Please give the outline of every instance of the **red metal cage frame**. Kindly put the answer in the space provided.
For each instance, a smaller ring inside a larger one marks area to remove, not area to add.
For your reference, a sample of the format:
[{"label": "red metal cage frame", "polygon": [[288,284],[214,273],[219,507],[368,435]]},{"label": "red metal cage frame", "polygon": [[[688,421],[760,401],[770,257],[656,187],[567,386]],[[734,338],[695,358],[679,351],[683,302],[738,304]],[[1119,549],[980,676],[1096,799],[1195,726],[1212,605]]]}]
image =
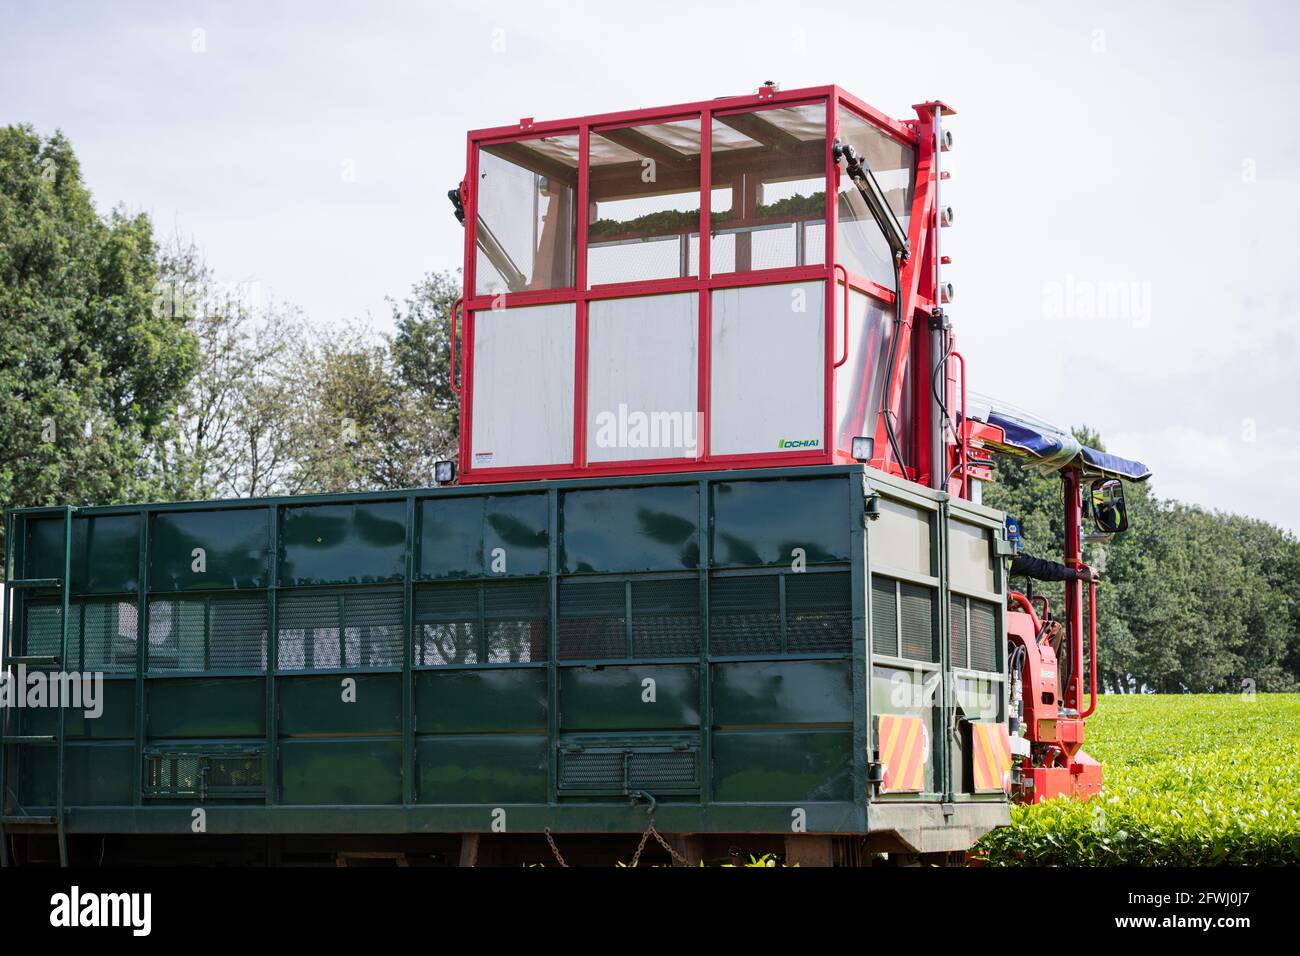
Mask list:
[{"label": "red metal cage frame", "polygon": [[[754,94],[544,122],[526,118],[515,125],[469,131],[465,178],[460,187],[464,211],[464,290],[458,311],[463,323],[459,355],[452,353],[453,383],[460,396],[459,472],[463,483],[708,470],[720,467],[848,463],[853,460],[848,449],[836,448],[835,389],[838,345],[836,295],[848,295],[835,276],[847,276],[847,287],[892,307],[894,292],[850,271],[836,260],[836,224],[840,171],[829,146],[839,134],[839,111],[841,106],[915,152],[916,172],[909,228],[911,256],[900,271],[904,305],[895,368],[887,389],[889,407],[896,420],[907,388],[913,389],[913,428],[897,439],[906,445],[907,467],[893,458],[883,423],[876,424],[874,466],[926,483],[931,473],[929,375],[908,375],[909,366],[930,369],[929,335],[911,335],[916,317],[925,320],[937,304],[938,274],[937,140],[939,115],[952,112],[938,102],[916,105],[917,120],[896,121],[836,85],[781,91],[765,86]],[[700,119],[701,165],[698,276],[590,285],[587,280],[588,216],[578,215],[573,287],[476,295],[478,151],[480,147],[556,135],[578,136],[577,210],[588,206],[589,136],[595,131],[687,119]],[[825,287],[825,386],[822,445],[820,450],[737,455],[712,455],[710,398],[711,290],[821,280]],[[716,115],[824,102],[826,110],[825,256],[822,264],[717,274],[710,271],[711,118]],[[697,457],[590,463],[586,459],[588,304],[593,300],[696,291],[699,309],[697,398],[701,422]],[[492,308],[561,303],[576,305],[573,461],[558,465],[475,467],[472,457],[474,313]],[[453,377],[459,366],[463,379],[458,385]]]}]

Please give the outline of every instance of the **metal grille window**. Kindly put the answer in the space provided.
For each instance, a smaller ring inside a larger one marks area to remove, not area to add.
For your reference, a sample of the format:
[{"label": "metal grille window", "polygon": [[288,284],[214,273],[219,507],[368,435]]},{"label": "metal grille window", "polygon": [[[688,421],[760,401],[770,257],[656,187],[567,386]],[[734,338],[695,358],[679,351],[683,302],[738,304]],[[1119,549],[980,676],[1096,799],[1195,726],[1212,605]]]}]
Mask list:
[{"label": "metal grille window", "polygon": [[147,666],[150,671],[199,672],[214,670],[265,670],[267,662],[267,607],[265,596],[222,595],[205,597],[157,599],[150,602],[148,625],[149,638]]},{"label": "metal grille window", "polygon": [[962,668],[967,667],[969,662],[967,632],[967,599],[953,595],[950,600],[950,618],[949,622],[950,646],[950,654],[952,666]]},{"label": "metal grille window", "polygon": [[197,750],[178,750],[155,748],[145,751],[145,795],[154,797],[211,798],[231,798],[260,796],[265,794],[263,752],[256,748]]},{"label": "metal grille window", "polygon": [[782,628],[779,581],[778,576],[715,577],[711,580],[709,596],[710,620],[710,654],[719,656],[780,654],[782,650]]},{"label": "metal grille window", "polygon": [[688,577],[611,580],[573,579],[561,582],[559,596],[559,660],[628,658],[654,659],[698,656],[700,647],[700,584],[697,576]]},{"label": "metal grille window", "polygon": [[988,672],[1000,672],[1001,655],[996,606],[991,603],[972,598],[953,596],[951,603],[951,615],[950,630],[953,666]]},{"label": "metal grille window", "polygon": [[634,581],[631,585],[632,607],[632,656],[638,658],[681,657],[698,656],[700,648],[699,579],[694,577],[689,579],[644,581]]},{"label": "metal grille window", "polygon": [[929,588],[903,583],[900,586],[900,612],[902,656],[916,660],[935,662],[937,657],[934,635],[933,593]]},{"label": "metal grille window", "polygon": [[851,580],[848,573],[836,571],[773,575],[713,577],[710,586],[710,652],[718,656],[835,653],[845,653],[851,649]]},{"label": "metal grille window", "polygon": [[395,588],[361,590],[290,592],[280,596],[277,612],[277,667],[278,671],[398,667],[402,665],[402,592]]},{"label": "metal grille window", "polygon": [[881,577],[872,577],[872,647],[875,655],[899,657],[930,663],[938,662],[935,620],[935,589]]},{"label": "metal grille window", "polygon": [[874,577],[872,581],[872,652],[877,655],[895,657],[899,656],[897,590],[897,582],[889,578]]},{"label": "metal grille window", "polygon": [[[135,603],[114,599],[81,601],[71,604],[69,610],[68,659],[61,669],[106,673],[133,673],[135,669],[138,612]],[[60,652],[62,607],[60,603],[44,602],[30,605],[27,610],[25,646],[27,655],[58,657]]]},{"label": "metal grille window", "polygon": [[971,665],[973,669],[991,672],[1000,672],[1000,663],[1003,657],[997,619],[996,605],[971,598],[970,605],[970,629]]},{"label": "metal grille window", "polygon": [[629,652],[627,581],[562,581],[559,589],[558,656],[561,660],[627,657]]},{"label": "metal grille window", "polygon": [[790,652],[847,652],[851,646],[851,581],[848,573],[805,574],[785,576],[787,628],[787,647]]},{"label": "metal grille window", "polygon": [[547,584],[541,581],[507,583],[443,584],[420,588],[415,592],[414,657],[416,666],[440,666],[464,664],[532,663],[545,660],[547,639]]},{"label": "metal grille window", "polygon": [[656,795],[699,793],[698,741],[675,740],[671,741],[619,742],[607,740],[591,742],[587,745],[567,745],[560,748],[558,789],[564,794],[621,795],[638,790],[652,790]]}]

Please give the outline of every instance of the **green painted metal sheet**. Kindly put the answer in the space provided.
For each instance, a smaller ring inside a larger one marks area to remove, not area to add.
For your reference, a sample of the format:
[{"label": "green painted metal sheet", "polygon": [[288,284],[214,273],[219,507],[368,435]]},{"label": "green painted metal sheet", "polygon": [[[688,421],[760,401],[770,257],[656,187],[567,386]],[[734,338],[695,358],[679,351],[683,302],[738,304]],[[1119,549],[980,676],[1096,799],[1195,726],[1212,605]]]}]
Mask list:
[{"label": "green painted metal sheet", "polygon": [[851,670],[849,661],[802,661],[728,662],[713,665],[713,726],[724,727],[850,723],[853,712]]},{"label": "green painted metal sheet", "polygon": [[543,735],[499,734],[472,736],[421,736],[417,738],[417,764],[419,768],[419,803],[477,803],[494,806],[513,803],[544,803],[547,798],[547,738]]},{"label": "green painted metal sheet", "polygon": [[699,667],[692,665],[628,665],[630,666],[572,667],[560,669],[560,725],[563,731],[629,731],[697,727],[699,723]]},{"label": "green painted metal sheet", "polygon": [[415,704],[416,728],[419,733],[460,734],[501,732],[530,733],[544,732],[547,725],[547,671],[540,667],[516,667],[493,669],[456,669],[420,671],[415,674]]},{"label": "green painted metal sheet", "polygon": [[388,738],[364,738],[355,740],[283,739],[280,743],[281,802],[285,804],[332,805],[401,804],[402,744],[400,738]]},{"label": "green painted metal sheet", "polygon": [[282,736],[321,734],[352,735],[399,732],[401,728],[401,675],[393,673],[377,674],[339,674],[277,678],[278,728]]},{"label": "green painted metal sheet", "polygon": [[265,681],[261,678],[232,678],[152,679],[146,681],[147,735],[152,738],[185,738],[260,737],[265,735]]},{"label": "green painted metal sheet", "polygon": [[266,509],[225,509],[220,510],[158,513],[152,518],[149,581],[151,591],[185,591],[236,588],[265,588],[268,583],[269,531],[270,512]]},{"label": "green painted metal sheet", "polygon": [[808,563],[846,562],[850,560],[850,521],[849,494],[852,483],[841,478],[758,480],[719,482],[712,487],[714,522],[711,552],[715,566],[730,567],[792,565],[795,549],[801,549]]},{"label": "green painted metal sheet", "polygon": [[[121,515],[78,518],[73,519],[72,560],[72,591],[79,594],[132,592],[138,585],[139,515]],[[28,578],[62,578],[64,571],[63,541],[64,523],[61,518],[28,519],[24,576]]]},{"label": "green painted metal sheet", "polygon": [[690,484],[566,491],[561,496],[561,570],[565,572],[610,572],[667,571],[698,568],[700,555],[698,485]]},{"label": "green painted metal sheet", "polygon": [[399,501],[307,506],[281,509],[279,572],[281,586],[337,584],[368,584],[403,581],[405,574],[405,504]]},{"label": "green painted metal sheet", "polygon": [[434,579],[541,574],[547,571],[549,538],[546,494],[541,494],[505,495],[433,498],[421,502],[418,579]]},{"label": "green painted metal sheet", "polygon": [[723,802],[749,802],[846,801],[851,799],[852,735],[850,731],[819,730],[815,731],[756,731],[715,733],[713,740],[715,800]]},{"label": "green painted metal sheet", "polygon": [[[122,806],[131,804],[134,790],[134,747],[131,741],[121,742],[67,743],[65,747],[65,806]],[[55,804],[56,748],[51,746],[29,746],[21,747],[19,782],[22,806],[29,811],[51,807]]]},{"label": "green painted metal sheet", "polygon": [[[99,716],[87,716],[87,708],[69,708],[66,713],[66,735],[70,738],[85,738],[98,740],[119,738],[130,739],[134,735],[135,683],[129,680],[104,680],[102,684],[102,699],[98,702]],[[29,735],[53,735],[57,730],[57,709],[48,707],[21,709],[21,733]]]}]

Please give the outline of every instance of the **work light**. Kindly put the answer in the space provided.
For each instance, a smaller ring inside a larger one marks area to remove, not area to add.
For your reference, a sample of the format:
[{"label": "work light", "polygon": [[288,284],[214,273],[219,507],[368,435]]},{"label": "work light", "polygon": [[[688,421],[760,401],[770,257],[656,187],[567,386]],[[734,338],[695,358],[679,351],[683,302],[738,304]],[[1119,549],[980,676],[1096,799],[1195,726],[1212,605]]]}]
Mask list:
[{"label": "work light", "polygon": [[874,457],[874,438],[858,436],[853,438],[851,444],[851,453],[853,458],[859,462],[868,462]]},{"label": "work light", "polygon": [[442,460],[435,463],[434,477],[437,485],[448,485],[454,482],[456,469],[454,460]]}]

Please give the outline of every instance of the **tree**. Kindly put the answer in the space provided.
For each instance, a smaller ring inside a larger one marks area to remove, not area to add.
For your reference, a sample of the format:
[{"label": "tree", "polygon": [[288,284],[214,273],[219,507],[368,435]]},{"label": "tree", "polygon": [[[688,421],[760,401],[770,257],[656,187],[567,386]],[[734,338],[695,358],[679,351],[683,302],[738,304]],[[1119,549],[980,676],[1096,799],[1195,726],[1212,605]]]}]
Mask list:
[{"label": "tree", "polygon": [[261,305],[254,289],[219,285],[193,244],[175,243],[168,249],[162,260],[161,306],[182,315],[199,341],[200,361],[158,449],[164,494],[173,500],[255,496],[291,492],[295,487],[295,425],[299,404],[297,372],[292,360],[301,350],[305,326],[297,311],[273,304]]},{"label": "tree", "polygon": [[440,420],[454,435],[458,426],[458,401],[449,384],[450,349],[450,324],[452,308],[460,294],[461,278],[459,270],[455,272],[429,273],[416,283],[402,304],[389,299],[396,331],[390,346],[397,372],[403,384],[415,391],[426,406],[440,416]]},{"label": "tree", "polygon": [[171,416],[198,356],[197,342],[183,320],[154,309],[159,257],[149,217],[116,209],[104,218],[98,215],[83,182],[75,152],[60,132],[44,139],[29,125],[0,128],[0,497],[7,506],[104,503],[153,497],[158,492],[157,473],[146,449]]},{"label": "tree", "polygon": [[296,362],[304,407],[295,425],[296,489],[307,492],[333,492],[390,489],[431,485],[435,461],[453,454],[455,443],[452,413],[430,403],[427,392],[408,386],[388,341],[374,337],[364,328],[355,325],[309,337]]}]

